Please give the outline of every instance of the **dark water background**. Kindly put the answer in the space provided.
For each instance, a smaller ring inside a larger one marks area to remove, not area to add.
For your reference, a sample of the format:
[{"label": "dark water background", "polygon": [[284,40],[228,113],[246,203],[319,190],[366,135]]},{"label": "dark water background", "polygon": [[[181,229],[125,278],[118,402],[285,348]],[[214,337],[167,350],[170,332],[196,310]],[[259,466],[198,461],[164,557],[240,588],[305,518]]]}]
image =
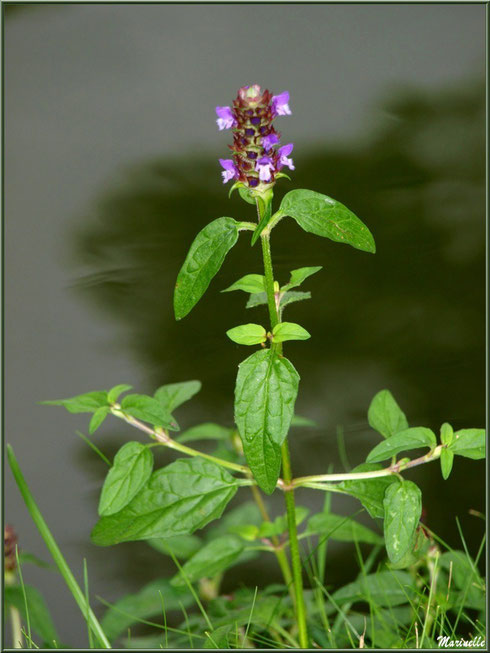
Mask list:
[{"label": "dark water background", "polygon": [[[350,465],[359,464],[378,439],[365,420],[370,399],[380,388],[390,388],[412,424],[438,429],[447,420],[456,428],[485,425],[485,183],[484,7],[478,5],[138,6],[108,5],[63,6],[47,5],[8,11],[5,23],[5,431],[44,515],[79,579],[86,557],[92,592],[112,600],[160,575],[173,573],[172,564],[141,542],[104,549],[93,547],[88,540],[105,467],[75,435],[77,427],[86,431],[87,419],[35,404],[41,399],[62,397],[127,382],[144,393],[164,383],[199,378],[203,391],[177,415],[184,428],[204,420],[231,424],[236,365],[249,353],[227,340],[225,330],[244,321],[264,321],[263,308],[244,310],[244,295],[218,293],[246,272],[261,272],[260,252],[243,235],[203,299],[187,318],[176,324],[171,309],[174,280],[195,233],[213,218],[223,215],[250,220],[250,208],[236,197],[229,201],[219,178],[217,158],[225,156],[229,134],[216,133],[213,106],[229,103],[241,84],[259,82],[277,92],[290,89],[293,116],[277,120],[286,142],[296,142],[293,181],[278,184],[276,199],[292,187],[306,187],[326,193],[348,205],[372,229],[379,251],[373,256],[302,232],[293,221],[285,220],[272,236],[275,273],[284,282],[292,268],[319,264],[325,268],[306,283],[314,298],[291,306],[285,315],[310,330],[311,340],[286,346],[302,378],[297,411],[316,420],[320,427],[290,432],[294,471],[297,476],[325,472],[330,464],[341,471],[336,432],[341,427]],[[422,487],[428,525],[453,547],[462,548],[455,519],[458,515],[471,552],[475,554],[483,534],[483,523],[467,511],[484,509],[484,463],[458,459],[449,482],[443,482],[437,465],[419,467],[408,475]],[[63,582],[49,571],[25,567],[25,578],[45,594],[65,642],[84,646],[86,628]],[[7,471],[5,517],[18,530],[21,547],[47,559],[47,554]],[[265,559],[229,572],[225,588],[280,579],[272,561]],[[331,546],[326,576],[334,584],[349,581],[357,571],[350,546]],[[97,444],[108,456],[136,433],[110,421],[96,435]],[[323,497],[306,490],[298,492],[298,502],[319,510]],[[352,499],[334,497],[334,510],[348,514],[359,507]],[[274,515],[283,511],[279,496],[270,501]]]}]

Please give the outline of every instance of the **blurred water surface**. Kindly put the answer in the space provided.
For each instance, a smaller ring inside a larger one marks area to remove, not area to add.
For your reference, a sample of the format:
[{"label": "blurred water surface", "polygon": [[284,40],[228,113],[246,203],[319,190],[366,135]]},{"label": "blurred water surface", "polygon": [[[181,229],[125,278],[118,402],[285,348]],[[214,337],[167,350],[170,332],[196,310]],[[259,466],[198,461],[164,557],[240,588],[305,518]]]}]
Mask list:
[{"label": "blurred water surface", "polygon": [[[359,464],[378,439],[365,420],[370,399],[381,387],[393,390],[412,425],[484,426],[485,417],[485,95],[480,65],[484,51],[483,11],[477,6],[293,6],[269,7],[101,6],[53,7],[13,13],[6,24],[6,421],[6,432],[51,527],[78,575],[86,556],[94,592],[111,600],[161,574],[173,573],[172,565],[143,543],[122,544],[110,550],[94,548],[88,541],[105,467],[73,433],[86,427],[86,419],[35,405],[36,401],[129,382],[139,391],[150,391],[162,383],[199,378],[204,389],[177,414],[183,428],[203,420],[232,424],[233,388],[237,365],[249,352],[226,339],[225,330],[246,321],[266,323],[264,308],[245,309],[245,295],[219,293],[243,274],[261,271],[260,251],[243,234],[203,299],[188,317],[176,324],[172,311],[172,292],[178,270],[197,231],[218,215],[252,220],[251,208],[221,186],[216,159],[225,155],[229,134],[215,134],[212,107],[229,101],[239,84],[264,80],[276,90],[291,89],[294,115],[277,123],[285,139],[296,142],[293,181],[282,180],[277,186],[277,200],[292,187],[315,189],[344,202],[371,228],[378,247],[374,256],[302,232],[293,221],[284,220],[272,235],[276,277],[285,283],[292,268],[321,264],[324,269],[305,284],[313,299],[288,307],[286,316],[311,331],[311,341],[287,344],[287,353],[302,377],[297,411],[317,421],[318,427],[290,432],[295,475],[325,472],[330,464],[341,470],[337,435],[342,432],[349,465]],[[423,489],[428,525],[452,546],[462,548],[454,517],[459,516],[471,552],[477,552],[483,524],[467,510],[484,510],[484,464],[459,459],[449,482],[442,481],[436,465],[418,468],[409,474]],[[43,570],[26,570],[29,580],[46,594],[64,638],[73,645],[84,640],[84,626],[62,583]],[[19,530],[21,546],[41,554],[43,547],[9,478],[5,516]],[[225,588],[279,578],[267,559],[230,571]],[[355,575],[352,547],[329,548],[328,580],[343,583]],[[111,455],[134,432],[107,422],[97,436],[97,445]],[[318,510],[324,498],[302,490],[297,501]],[[347,514],[359,508],[353,500],[335,497],[334,508]],[[250,29],[264,36],[262,51],[250,50]],[[290,34],[289,49],[277,58],[285,33]],[[272,512],[281,512],[280,496],[272,498]],[[344,34],[358,36],[345,47]],[[326,42],[323,26],[334,25]]]}]

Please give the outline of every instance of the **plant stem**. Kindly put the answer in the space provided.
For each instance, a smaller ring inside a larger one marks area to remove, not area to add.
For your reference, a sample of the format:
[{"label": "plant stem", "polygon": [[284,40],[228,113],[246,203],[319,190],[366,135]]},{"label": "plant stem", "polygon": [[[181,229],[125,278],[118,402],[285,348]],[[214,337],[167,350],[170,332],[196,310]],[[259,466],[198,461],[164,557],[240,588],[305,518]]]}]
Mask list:
[{"label": "plant stem", "polygon": [[246,475],[251,477],[251,472],[249,468],[211,455],[186,446],[170,438],[169,433],[165,430],[160,428],[154,429],[137,419],[124,413],[117,403],[111,409],[112,414],[138,429],[146,433],[158,441],[158,443],[169,448],[179,451],[193,457],[201,457],[211,461],[221,466]]},{"label": "plant stem", "polygon": [[397,474],[407,469],[436,460],[440,457],[441,451],[446,445],[439,445],[427,454],[413,460],[403,461],[393,464],[386,468],[369,472],[330,474],[313,476],[299,477],[292,480],[292,487],[298,487],[302,486],[319,489],[336,490],[326,486],[322,488],[321,484],[324,482],[334,483],[349,480],[358,480],[372,478],[377,478]]},{"label": "plant stem", "polygon": [[[301,648],[309,648],[306,620],[306,613],[303,590],[303,583],[301,562],[297,532],[294,489],[291,483],[292,479],[291,465],[287,438],[282,445],[283,478],[285,485],[285,497],[287,516],[295,601],[296,620],[298,627],[299,643]],[[274,279],[270,243],[270,233],[266,231],[261,236],[265,281],[270,320],[272,330],[280,321],[274,290]],[[282,355],[282,343],[272,345],[271,349]],[[257,208],[260,220],[262,217],[259,202]]]},{"label": "plant stem", "polygon": [[93,632],[97,638],[102,648],[110,649],[111,646],[98,620],[88,604],[84,595],[60,550],[41,513],[35,501],[25,480],[15,457],[12,447],[8,444],[7,449],[8,461],[18,487],[21,493],[27,508],[44,541],[68,587],[79,607],[83,615],[88,621]]},{"label": "plant stem", "polygon": [[[302,570],[298,539],[296,523],[296,517],[294,493],[293,487],[285,491],[285,497],[289,535],[289,539],[296,600],[296,612],[299,634],[299,642],[301,648],[309,648],[307,627],[306,622],[306,611],[303,592]],[[285,483],[290,485],[292,474],[288,444],[286,439],[282,446],[283,475]]]},{"label": "plant stem", "polygon": [[[283,547],[281,546],[277,536],[272,536],[271,541],[274,547],[274,552],[281,570],[286,585],[293,601],[294,604],[296,600],[294,591],[292,574],[288,559]],[[256,485],[252,485],[251,490],[263,520],[267,522],[271,522],[271,520],[266,507],[261,496],[260,491]]]}]

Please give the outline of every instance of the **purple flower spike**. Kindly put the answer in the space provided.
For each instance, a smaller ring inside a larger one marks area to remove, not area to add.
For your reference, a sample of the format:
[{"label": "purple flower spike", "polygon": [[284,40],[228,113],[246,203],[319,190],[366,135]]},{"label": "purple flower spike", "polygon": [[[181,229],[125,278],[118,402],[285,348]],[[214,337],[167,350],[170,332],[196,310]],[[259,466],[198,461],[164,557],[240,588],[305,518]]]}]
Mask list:
[{"label": "purple flower spike", "polygon": [[228,106],[221,107],[217,106],[216,109],[216,114],[218,115],[218,119],[216,120],[219,130],[228,129],[235,125],[235,119],[232,112],[231,108]]},{"label": "purple flower spike", "polygon": [[272,133],[268,135],[267,135],[262,138],[262,146],[263,146],[265,150],[270,150],[274,144],[280,143],[279,142],[279,138],[276,133]]},{"label": "purple flower spike", "polygon": [[285,91],[281,93],[272,97],[272,106],[274,111],[276,115],[291,115],[291,111],[289,105],[289,91]]},{"label": "purple flower spike", "polygon": [[279,171],[282,167],[286,166],[293,170],[295,169],[292,159],[287,157],[293,151],[294,144],[290,143],[279,148],[277,152],[279,156],[278,167]]},{"label": "purple flower spike", "polygon": [[232,159],[219,159],[219,164],[225,169],[222,173],[223,179],[223,183],[227,183],[231,179],[238,178],[238,171],[234,162]]},{"label": "purple flower spike", "polygon": [[263,156],[257,161],[255,171],[259,172],[259,179],[262,181],[269,181],[272,176],[271,171],[275,170],[273,162],[271,158],[267,156]]}]

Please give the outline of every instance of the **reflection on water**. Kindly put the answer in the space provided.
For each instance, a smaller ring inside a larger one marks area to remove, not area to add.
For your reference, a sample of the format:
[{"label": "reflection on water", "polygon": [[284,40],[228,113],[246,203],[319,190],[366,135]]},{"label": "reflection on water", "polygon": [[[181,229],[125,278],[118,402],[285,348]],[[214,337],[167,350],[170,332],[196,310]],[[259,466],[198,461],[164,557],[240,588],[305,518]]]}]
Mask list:
[{"label": "reflection on water", "polygon": [[[437,431],[442,421],[450,421],[456,428],[485,425],[484,244],[485,240],[484,157],[484,89],[472,85],[442,94],[422,95],[409,90],[397,93],[383,107],[392,120],[360,145],[335,150],[321,143],[309,153],[297,142],[293,182],[279,182],[277,198],[292,187],[323,191],[348,205],[373,230],[378,250],[374,256],[301,232],[293,220],[285,220],[273,234],[273,253],[276,276],[285,283],[289,270],[306,265],[321,265],[325,268],[303,286],[312,291],[313,300],[292,305],[285,316],[302,324],[313,334],[309,342],[288,344],[287,351],[302,377],[297,411],[317,420],[321,428],[297,431],[291,435],[296,475],[324,472],[332,461],[339,470],[336,433],[341,425],[351,465],[359,463],[377,439],[365,420],[369,401],[380,388],[389,387],[402,404],[412,425],[427,425]],[[211,220],[222,215],[251,220],[251,208],[236,196],[229,200],[219,180],[218,156],[223,156],[223,150],[179,160],[154,160],[129,169],[119,185],[102,196],[76,237],[77,255],[85,270],[76,289],[107,312],[124,335],[116,345],[127,349],[148,368],[148,390],[164,382],[200,378],[204,388],[181,422],[196,420],[231,421],[236,366],[249,352],[227,340],[224,330],[246,321],[267,322],[264,307],[245,310],[245,295],[218,293],[245,273],[261,273],[260,247],[250,248],[249,235],[243,235],[203,299],[188,317],[176,324],[172,310],[172,294],[177,273],[195,233]],[[467,515],[468,508],[483,509],[484,464],[458,459],[451,481],[443,482],[438,469],[422,468],[411,473],[425,492],[428,525],[454,546],[461,546],[453,516],[459,514],[472,548],[481,534],[481,524]],[[309,503],[311,495],[302,495],[300,501]],[[358,508],[350,502],[345,510]]]}]

